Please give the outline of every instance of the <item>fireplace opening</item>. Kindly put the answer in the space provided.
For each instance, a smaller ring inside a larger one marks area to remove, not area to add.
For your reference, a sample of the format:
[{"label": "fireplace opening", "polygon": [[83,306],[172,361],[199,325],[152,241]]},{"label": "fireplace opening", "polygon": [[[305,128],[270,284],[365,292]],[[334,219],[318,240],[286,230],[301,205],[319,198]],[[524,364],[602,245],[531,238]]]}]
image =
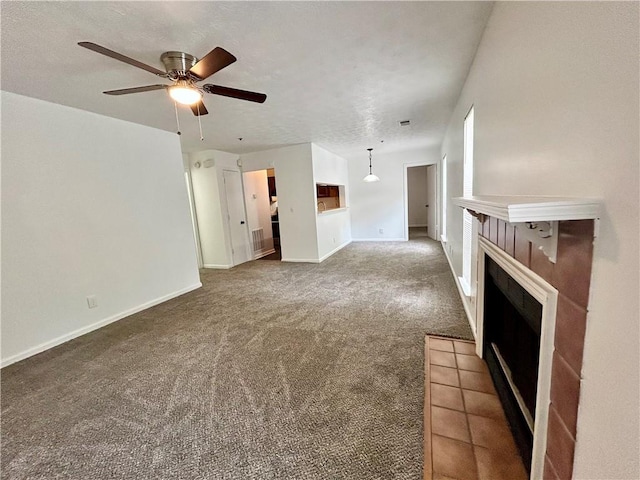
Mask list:
[{"label": "fireplace opening", "polygon": [[530,474],[533,443],[534,422],[536,407],[542,314],[542,305],[487,255],[485,256],[484,319],[483,355],[486,360],[497,391],[525,466]]}]

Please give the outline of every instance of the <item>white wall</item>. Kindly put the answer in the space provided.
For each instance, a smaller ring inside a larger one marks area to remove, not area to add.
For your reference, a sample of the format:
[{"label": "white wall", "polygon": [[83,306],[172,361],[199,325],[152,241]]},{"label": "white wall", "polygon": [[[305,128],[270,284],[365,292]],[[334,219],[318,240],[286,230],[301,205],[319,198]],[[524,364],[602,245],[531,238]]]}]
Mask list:
[{"label": "white wall", "polygon": [[[581,3],[532,2],[528,3],[497,2],[495,6],[447,132],[442,151],[448,157],[450,197],[462,194],[462,121],[470,106],[475,104],[475,194],[524,194],[602,197],[604,206],[595,250],[585,346],[574,475],[578,479],[640,479],[639,454],[639,303],[638,209],[639,199],[639,91],[638,3],[585,2]],[[453,264],[458,276],[461,272],[461,208],[449,207],[448,237],[453,249]]]},{"label": "white wall", "polygon": [[311,143],[297,145],[241,155],[242,168],[243,172],[275,168],[276,187],[278,195],[278,203],[282,261],[317,262],[319,257],[317,243],[315,190],[312,161]]},{"label": "white wall", "polygon": [[380,178],[379,182],[366,183],[362,180],[368,172],[368,152],[364,149],[361,155],[348,158],[349,179],[350,191],[349,197],[353,240],[404,240],[407,233],[405,195],[405,164],[435,164],[439,162],[439,148],[425,148],[390,153],[373,151],[373,172]]},{"label": "white wall", "polygon": [[[179,141],[174,134],[2,91],[2,365],[9,364],[139,310],[200,286]],[[86,299],[90,295],[97,295],[98,307],[89,310]]]},{"label": "white wall", "polygon": [[230,235],[228,224],[225,220],[227,210],[223,179],[223,169],[239,171],[237,163],[238,155],[215,150],[206,150],[189,154],[189,161],[198,226],[203,263],[205,268],[231,268],[233,264]]},{"label": "white wall", "polygon": [[428,224],[428,209],[424,206],[429,204],[427,187],[427,166],[408,167],[407,171],[408,223],[409,227],[426,227]]},{"label": "white wall", "polygon": [[[351,223],[349,205],[347,200],[346,208],[315,214],[316,218],[317,232],[318,259],[320,262],[351,242]],[[345,196],[348,200],[349,190],[349,183],[348,166],[346,160],[312,143],[312,153],[314,184],[314,197],[316,193],[315,183],[324,183],[344,186]],[[317,198],[314,199],[317,205]]]},{"label": "white wall", "polygon": [[267,175],[267,170],[260,170],[256,171],[243,173],[243,180],[245,196],[245,202],[247,214],[247,226],[248,224],[251,239],[251,231],[262,228],[264,241],[264,248],[259,252],[255,252],[255,257],[258,258],[266,253],[271,253],[274,249],[274,245],[270,209],[270,202]]}]

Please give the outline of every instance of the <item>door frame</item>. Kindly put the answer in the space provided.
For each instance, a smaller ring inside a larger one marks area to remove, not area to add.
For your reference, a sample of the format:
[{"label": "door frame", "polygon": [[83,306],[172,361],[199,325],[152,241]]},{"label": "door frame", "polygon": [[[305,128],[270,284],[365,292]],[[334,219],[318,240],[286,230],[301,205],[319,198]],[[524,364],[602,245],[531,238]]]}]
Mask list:
[{"label": "door frame", "polygon": [[[261,162],[259,166],[251,168],[246,169],[242,169],[241,173],[246,173],[256,171],[274,169],[274,176],[276,184],[276,192],[278,197],[280,198],[280,190],[278,190],[278,169],[276,165],[272,162],[265,166]],[[278,211],[279,213],[278,218],[279,240],[279,247],[281,258],[285,258],[285,248],[283,239],[281,225],[282,218],[280,215],[280,206],[278,206]],[[273,230],[273,224],[272,227]]]},{"label": "door frame", "polygon": [[[224,204],[223,221],[225,226],[229,257],[231,267],[235,266],[245,262],[253,260],[253,256],[249,250],[249,233],[248,229],[246,208],[244,194],[245,196],[242,171],[229,168],[222,168],[222,184],[224,191]],[[226,184],[225,171],[239,175],[241,191],[241,202],[244,219],[244,234],[245,240],[244,244],[245,248],[245,256],[246,260],[235,264],[233,238],[231,232],[231,226],[229,208],[229,199]]]},{"label": "door frame", "polygon": [[192,224],[198,268],[202,269],[204,264],[203,263],[202,249],[200,237],[199,226],[193,191],[193,186],[191,170],[187,167],[185,167],[184,172],[186,186]]},{"label": "door frame", "polygon": [[439,191],[438,172],[439,174],[438,162],[427,161],[408,163],[403,164],[403,184],[404,218],[404,240],[409,241],[408,208],[408,168],[424,166],[434,166],[436,169],[434,174],[436,175],[435,190],[435,204],[434,208],[436,209],[435,220],[435,236],[437,239],[440,230],[439,213],[439,206],[440,202],[439,197]]}]

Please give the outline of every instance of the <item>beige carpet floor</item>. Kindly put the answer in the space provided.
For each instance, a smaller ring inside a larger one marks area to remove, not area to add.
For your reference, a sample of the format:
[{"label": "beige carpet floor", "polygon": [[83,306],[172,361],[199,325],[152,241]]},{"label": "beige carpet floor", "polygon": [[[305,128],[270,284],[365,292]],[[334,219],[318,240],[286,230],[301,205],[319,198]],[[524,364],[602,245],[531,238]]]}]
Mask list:
[{"label": "beige carpet floor", "polygon": [[407,242],[353,243],[320,264],[291,264],[274,261],[254,261],[227,271],[202,271],[204,287],[1,370],[2,479],[421,479],[422,458],[423,350],[425,333],[470,339],[471,334],[446,260],[439,244],[423,237]]}]

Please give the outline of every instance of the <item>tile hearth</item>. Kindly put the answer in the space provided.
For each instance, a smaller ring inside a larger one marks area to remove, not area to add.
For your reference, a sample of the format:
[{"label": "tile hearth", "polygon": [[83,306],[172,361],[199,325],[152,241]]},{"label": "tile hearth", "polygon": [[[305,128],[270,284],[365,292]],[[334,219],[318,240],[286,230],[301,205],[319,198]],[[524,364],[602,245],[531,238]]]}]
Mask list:
[{"label": "tile hearth", "polygon": [[428,336],[425,341],[424,463],[424,480],[524,480],[528,477],[518,452],[501,405],[496,393],[486,365],[475,353],[475,344],[471,342]]}]

